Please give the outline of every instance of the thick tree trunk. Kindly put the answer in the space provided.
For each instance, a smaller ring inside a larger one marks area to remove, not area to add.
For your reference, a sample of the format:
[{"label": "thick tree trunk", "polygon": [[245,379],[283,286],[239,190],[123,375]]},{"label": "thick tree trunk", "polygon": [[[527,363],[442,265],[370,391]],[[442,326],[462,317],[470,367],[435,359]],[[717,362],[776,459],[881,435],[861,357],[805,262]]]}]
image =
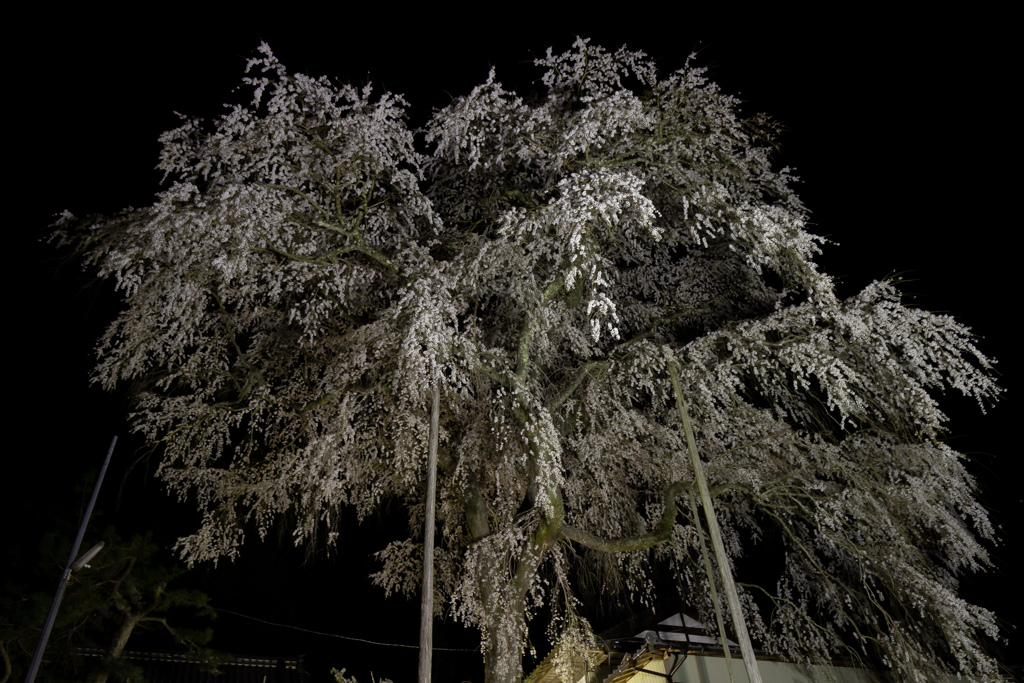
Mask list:
[{"label": "thick tree trunk", "polygon": [[107,666],[117,660],[123,651],[135,627],[138,623],[138,618],[134,617],[130,615],[126,615],[124,619],[116,631],[103,661],[104,667],[93,679],[91,683],[106,683],[109,675]]},{"label": "thick tree trunk", "polygon": [[[485,661],[485,683],[520,683],[523,677],[522,664],[522,647],[525,636],[525,624],[521,624],[523,618],[518,614],[513,615],[499,610],[487,625],[487,644],[484,655]],[[525,603],[522,607],[525,613]]]},{"label": "thick tree trunk", "polygon": [[[520,683],[523,677],[522,658],[527,628],[526,616],[528,594],[542,562],[548,551],[561,537],[562,509],[559,505],[555,519],[541,518],[530,537],[523,545],[511,576],[503,586],[494,586],[495,577],[508,576],[508,572],[492,572],[487,576],[478,576],[478,581],[491,583],[492,589],[485,604],[486,613],[487,645],[485,651],[485,683]],[[497,558],[497,568],[508,565]]]},{"label": "thick tree trunk", "polygon": [[8,652],[4,643],[0,642],[0,658],[2,658],[4,665],[3,676],[0,680],[0,683],[7,683],[11,675],[12,670],[11,663]]}]

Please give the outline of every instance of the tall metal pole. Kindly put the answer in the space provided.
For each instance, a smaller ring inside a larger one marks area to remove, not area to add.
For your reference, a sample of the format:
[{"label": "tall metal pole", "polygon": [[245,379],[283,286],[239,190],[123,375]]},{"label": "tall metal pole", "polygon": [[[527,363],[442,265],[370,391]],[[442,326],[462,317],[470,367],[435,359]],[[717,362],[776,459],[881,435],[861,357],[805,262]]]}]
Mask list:
[{"label": "tall metal pole", "polygon": [[730,683],[735,683],[732,671],[730,649],[721,612],[712,565],[708,555],[702,527],[698,515],[697,505],[691,492],[688,497],[695,528],[697,532],[706,573],[709,583],[710,595],[713,605],[717,624],[729,675]]},{"label": "tall metal pole", "polygon": [[434,532],[435,520],[436,478],[439,418],[439,383],[435,382],[433,392],[428,454],[427,492],[424,537],[424,558],[421,612],[421,625],[419,663],[419,683],[431,683],[432,645],[433,577]]},{"label": "tall metal pole", "polygon": [[[700,458],[697,452],[691,423],[685,405],[679,380],[678,369],[674,363],[669,363],[669,369],[678,410],[684,429],[688,448],[712,542],[713,547],[728,605],[750,683],[762,683],[753,650],[746,627],[738,594],[727,558]],[[722,647],[728,647],[728,643],[724,642]]]},{"label": "tall metal pole", "polygon": [[70,553],[53,601],[49,610],[44,626],[25,679],[25,683],[33,683],[41,663],[43,654],[51,631],[68,581],[79,550],[113,451],[118,438],[114,436],[96,482],[94,489],[81,523]]}]

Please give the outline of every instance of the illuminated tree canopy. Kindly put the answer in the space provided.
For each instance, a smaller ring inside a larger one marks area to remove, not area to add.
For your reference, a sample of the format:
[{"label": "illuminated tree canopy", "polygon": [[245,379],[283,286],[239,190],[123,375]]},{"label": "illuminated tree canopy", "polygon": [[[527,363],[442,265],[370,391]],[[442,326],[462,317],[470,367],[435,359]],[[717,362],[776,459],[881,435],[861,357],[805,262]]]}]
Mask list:
[{"label": "illuminated tree canopy", "polygon": [[822,240],[810,233],[788,169],[774,170],[770,158],[775,127],[767,117],[741,118],[736,104],[691,63],[664,78],[641,52],[609,52],[579,39],[568,53],[538,58],[546,95],[527,99],[502,87],[493,69],[484,83],[435,113],[421,132],[408,129],[403,97],[287,72],[265,44],[245,70],[254,97],[211,122],[191,119],[162,136],[160,167],[173,181],[150,206],[107,218],[63,219],[58,232],[123,293],[127,305],[101,340],[95,379],[109,390],[131,381],[138,388],[134,427],[161,450],[159,476],[174,494],[203,510],[203,525],[177,545],[189,563],[237,556],[247,534],[264,535],[279,518],[294,520],[294,542],[336,544],[340,510],[352,506],[362,518],[395,501],[409,510],[411,535],[384,548],[375,581],[388,592],[415,594],[419,586],[430,390],[441,390],[436,577],[440,610],[481,629],[488,682],[520,681],[527,623],[544,604],[552,608],[551,642],[564,657],[585,655],[594,638],[573,593],[575,556],[583,553],[636,599],[650,600],[652,565],[671,567],[685,600],[707,615],[713,612],[692,506],[695,484],[667,368],[676,365],[731,558],[760,552],[754,541],[769,535],[784,546],[785,566],[776,584],[760,587],[772,609],[760,612],[749,585],[742,594],[752,633],[763,648],[809,662],[850,654],[890,667],[900,680],[930,681],[940,671],[995,677],[978,638],[995,635],[994,615],[957,597],[958,578],[986,566],[993,532],[960,455],[946,445],[938,395],[950,387],[986,406],[998,396],[988,360],[954,319],[904,306],[893,282],[877,282],[844,301],[813,261]]}]

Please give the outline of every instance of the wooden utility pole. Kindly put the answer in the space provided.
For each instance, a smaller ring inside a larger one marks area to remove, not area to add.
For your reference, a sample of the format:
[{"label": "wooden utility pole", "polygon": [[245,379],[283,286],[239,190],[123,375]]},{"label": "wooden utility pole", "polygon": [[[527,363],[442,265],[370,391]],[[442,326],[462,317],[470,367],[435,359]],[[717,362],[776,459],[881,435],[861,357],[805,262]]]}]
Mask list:
[{"label": "wooden utility pole", "polygon": [[[700,458],[697,452],[691,423],[685,405],[679,380],[678,367],[673,363],[669,363],[669,370],[678,410],[684,429],[688,448],[704,511],[712,544],[737,637],[750,683],[762,683],[753,650],[746,627],[737,591],[725,551]],[[727,648],[729,643],[723,642],[723,647]]]},{"label": "wooden utility pole", "polygon": [[688,497],[692,516],[697,532],[706,573],[709,583],[710,595],[714,609],[717,625],[729,676],[730,683],[734,683],[732,669],[730,648],[721,612],[712,565],[708,555],[702,526],[699,519],[697,506],[692,493],[688,493]]},{"label": "wooden utility pole", "polygon": [[421,625],[419,667],[419,683],[431,683],[432,645],[433,575],[434,528],[435,522],[436,480],[439,417],[439,384],[435,382],[433,391],[428,453],[427,491],[424,536],[423,577],[421,611]]}]

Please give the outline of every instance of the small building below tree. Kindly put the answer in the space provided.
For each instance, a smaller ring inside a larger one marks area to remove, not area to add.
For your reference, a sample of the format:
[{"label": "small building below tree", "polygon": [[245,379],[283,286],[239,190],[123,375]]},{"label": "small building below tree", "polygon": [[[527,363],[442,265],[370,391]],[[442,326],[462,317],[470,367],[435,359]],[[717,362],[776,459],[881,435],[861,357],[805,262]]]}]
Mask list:
[{"label": "small building below tree", "polygon": [[[592,663],[575,660],[571,683],[749,683],[738,645],[728,631],[726,638],[732,662],[727,663],[723,646],[714,626],[701,623],[687,608],[661,607],[646,611],[602,632],[598,637],[598,649],[593,652]],[[756,650],[758,667],[763,683],[887,683],[892,680],[887,674],[877,672],[851,661],[837,660],[830,665],[804,665]],[[553,651],[526,679],[527,683],[567,683],[555,672]],[[1006,681],[1020,680],[1008,672],[1003,675]],[[950,683],[957,680],[955,676],[949,676]]]}]

